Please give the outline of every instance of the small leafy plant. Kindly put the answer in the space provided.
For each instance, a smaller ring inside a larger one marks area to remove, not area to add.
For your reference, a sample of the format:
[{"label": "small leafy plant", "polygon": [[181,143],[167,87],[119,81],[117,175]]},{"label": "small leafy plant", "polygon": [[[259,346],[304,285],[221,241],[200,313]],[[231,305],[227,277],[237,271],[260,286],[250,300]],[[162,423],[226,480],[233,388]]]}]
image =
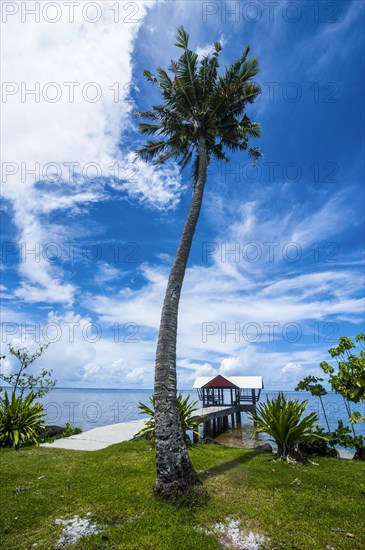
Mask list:
[{"label": "small leafy plant", "polygon": [[327,395],[327,391],[321,383],[324,379],[312,376],[307,376],[296,385],[295,391],[309,391],[312,396],[316,396],[319,398],[321,405],[324,417],[328,431],[330,432],[330,427],[328,418],[324,404],[322,398],[325,395]]},{"label": "small leafy plant", "polygon": [[[185,439],[187,443],[191,443],[187,435],[187,431],[191,430],[195,434],[199,435],[197,422],[194,418],[193,412],[198,409],[195,408],[198,402],[189,403],[189,395],[184,399],[181,393],[178,395],[177,401],[179,416],[182,428],[185,435]],[[154,409],[155,405],[155,399],[153,395],[150,399],[151,407],[140,402],[139,403],[140,414],[147,414],[149,417],[144,428],[137,433],[135,437],[145,436],[153,442],[155,438],[154,434],[155,424],[155,419],[154,417],[155,413]]]},{"label": "small leafy plant", "polygon": [[322,428],[318,428],[318,433],[326,438],[326,439],[309,442],[300,442],[299,449],[306,454],[313,454],[320,456],[337,457],[338,453],[335,448],[335,445],[338,441],[335,433],[331,431],[329,421],[322,397],[328,393],[325,387],[320,383],[325,380],[322,378],[311,376],[306,377],[297,384],[294,391],[307,391],[311,393],[311,395],[319,398],[324,418],[326,423],[327,431]]},{"label": "small leafy plant", "polygon": [[[329,382],[335,392],[343,396],[345,399],[354,403],[361,403],[365,401],[365,334],[358,334],[355,338],[355,344],[350,337],[341,337],[338,346],[328,350],[329,354],[337,361],[337,369],[326,361],[320,363],[322,370],[329,375]],[[355,349],[358,343],[360,349]],[[359,414],[360,418],[365,419]]]},{"label": "small leafy plant", "polygon": [[324,440],[326,438],[316,431],[318,420],[315,412],[303,417],[307,404],[307,400],[301,403],[297,400],[287,400],[282,392],[279,395],[271,399],[267,398],[267,402],[258,404],[256,411],[249,414],[250,419],[254,422],[254,433],[264,432],[271,436],[277,445],[278,449],[278,456],[285,459],[290,456],[293,457],[295,452],[296,446],[299,441],[303,441]]},{"label": "small leafy plant", "polygon": [[71,423],[66,423],[64,433],[63,431],[62,437],[69,437],[73,435],[81,434],[83,430],[82,429],[78,427],[74,427],[74,428],[69,424]]},{"label": "small leafy plant", "polygon": [[[8,345],[10,355],[11,355],[17,358],[20,364],[16,372],[7,376],[1,373],[0,374],[0,379],[13,387],[20,397],[23,397],[24,392],[27,390],[33,391],[34,397],[36,399],[44,396],[55,386],[56,382],[51,379],[52,371],[49,371],[43,368],[40,374],[37,376],[28,372],[29,367],[48,349],[49,344],[41,345],[35,353],[30,354],[26,348],[15,349],[12,345]],[[5,356],[1,356],[1,359],[5,359]]]},{"label": "small leafy plant", "polygon": [[[358,422],[365,422],[365,418],[363,404],[365,400],[365,334],[358,334],[355,338],[355,343],[350,337],[341,337],[338,346],[328,350],[330,356],[336,360],[337,368],[326,361],[320,362],[320,367],[328,377],[328,383],[335,392],[343,397],[344,402],[350,426],[345,426],[342,420],[338,420],[338,426],[334,431],[330,431],[329,424],[321,397],[327,393],[326,389],[319,383],[324,379],[311,376],[307,377],[300,381],[295,389],[310,391],[312,395],[319,397],[324,414],[328,429],[328,436],[334,444],[338,444],[350,448],[355,448],[355,458],[365,458],[364,436],[356,433],[355,426]],[[361,406],[363,412],[351,410],[351,402]]]},{"label": "small leafy plant", "polygon": [[39,432],[39,443],[49,443],[61,438],[68,437],[82,433],[82,429],[78,427],[72,427],[68,422],[64,427],[58,426],[44,426]]},{"label": "small leafy plant", "polygon": [[[55,386],[55,382],[50,378],[52,373],[43,368],[38,376],[28,372],[28,368],[47,350],[49,344],[41,345],[35,353],[30,354],[26,348],[17,349],[9,344],[9,353],[18,359],[20,365],[15,373],[8,375],[0,373],[0,379],[13,387],[10,399],[7,391],[4,392],[4,396],[0,395],[0,445],[17,448],[22,444],[38,444],[43,428],[44,412],[43,405],[34,401],[45,395]],[[0,360],[6,359],[1,355]]]},{"label": "small leafy plant", "polygon": [[18,448],[21,444],[29,442],[38,443],[39,439],[39,431],[43,426],[44,413],[42,405],[34,402],[36,395],[31,391],[23,400],[20,396],[16,396],[15,390],[13,389],[10,400],[6,390],[3,399],[0,403],[0,445],[7,447],[11,447]]},{"label": "small leafy plant", "polygon": [[299,452],[304,455],[314,455],[318,457],[325,457],[338,458],[339,454],[335,447],[336,440],[334,432],[329,431],[325,431],[322,427],[318,427],[314,433],[316,433],[323,437],[323,439],[314,439],[311,441],[299,441],[297,447]]}]

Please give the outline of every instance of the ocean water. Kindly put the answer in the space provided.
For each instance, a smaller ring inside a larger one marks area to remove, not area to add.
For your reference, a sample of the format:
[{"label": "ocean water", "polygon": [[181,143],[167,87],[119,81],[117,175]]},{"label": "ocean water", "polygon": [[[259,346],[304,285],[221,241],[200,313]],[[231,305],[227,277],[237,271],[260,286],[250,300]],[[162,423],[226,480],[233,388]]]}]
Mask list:
[{"label": "ocean water", "polygon": [[[56,388],[51,391],[41,400],[45,408],[47,419],[46,424],[64,425],[69,422],[73,427],[80,427],[84,431],[101,426],[116,423],[137,420],[144,417],[139,413],[138,402],[149,404],[149,398],[152,394],[152,390],[134,389],[88,389]],[[342,397],[333,393],[329,393],[322,398],[331,429],[335,428],[339,419],[348,425],[348,418]],[[319,399],[306,392],[297,392],[283,392],[290,399],[308,400],[307,412],[315,412],[318,416],[320,425],[326,427],[324,417]],[[197,390],[181,390],[183,396],[190,395],[192,401],[198,401]],[[267,396],[271,398],[279,392],[265,390],[261,393],[260,402],[265,401]],[[365,423],[358,423],[356,427],[357,433],[365,435]],[[356,406],[356,410],[361,410],[365,415],[365,404]],[[199,401],[197,407],[203,406]],[[245,415],[243,415],[243,423],[245,423]]]}]

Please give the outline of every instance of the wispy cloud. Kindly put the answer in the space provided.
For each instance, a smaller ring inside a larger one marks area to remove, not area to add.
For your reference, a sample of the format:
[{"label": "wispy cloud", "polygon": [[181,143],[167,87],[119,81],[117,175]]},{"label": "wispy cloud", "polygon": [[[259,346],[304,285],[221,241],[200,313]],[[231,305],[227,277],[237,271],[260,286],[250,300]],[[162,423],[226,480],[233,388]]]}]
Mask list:
[{"label": "wispy cloud", "polygon": [[[103,2],[103,16],[95,25],[78,18],[74,24],[21,23],[18,18],[9,19],[3,42],[3,72],[6,81],[19,84],[19,90],[5,102],[3,161],[9,163],[3,189],[11,239],[27,246],[26,262],[17,254],[3,267],[6,278],[3,300],[9,302],[3,313],[3,341],[37,346],[32,330],[37,322],[43,327],[63,329],[39,365],[53,364],[59,385],[124,386],[152,387],[156,340],[165,288],[180,226],[189,206],[189,196],[183,196],[190,175],[183,178],[173,163],[158,169],[134,158],[136,142],[130,93],[132,79],[146,68],[165,67],[179,53],[173,45],[175,28],[182,22],[191,35],[191,45],[200,57],[212,52],[212,41],[228,38],[222,53],[221,71],[249,44],[262,65],[259,81],[277,83],[277,96],[272,104],[265,96],[248,110],[264,123],[262,176],[255,182],[242,175],[247,158],[233,156],[228,169],[239,166],[239,183],[213,168],[209,173],[205,199],[183,287],[179,319],[178,348],[178,384],[190,386],[196,375],[264,373],[266,386],[290,386],[305,373],[314,373],[335,338],[359,328],[362,317],[362,237],[358,237],[362,219],[359,185],[362,166],[358,150],[361,138],[350,131],[349,108],[354,121],[360,108],[348,90],[361,90],[350,81],[344,81],[340,103],[330,107],[321,101],[314,102],[310,83],[332,81],[345,56],[360,44],[358,17],[360,2],[341,3],[339,23],[324,25],[322,9],[320,22],[313,22],[308,2],[298,3],[305,14],[296,25],[284,19],[280,5],[272,22],[265,11],[258,22],[222,20],[222,9],[203,24],[199,2],[138,2],[138,21],[113,23],[116,2]],[[143,257],[135,265],[113,262],[107,255],[85,264],[77,246],[75,262],[67,260],[66,242],[80,243],[99,237],[106,249],[117,241],[135,239]],[[283,175],[273,181],[264,172],[266,162],[279,162],[278,172],[294,158],[304,174],[300,182],[291,182]],[[323,176],[328,161],[337,161],[341,178],[336,184],[309,181],[308,172],[316,161]],[[298,81],[304,96],[296,105],[284,100],[283,88],[288,81]],[[134,90],[141,106],[152,104],[157,93],[140,80]],[[57,102],[46,101],[42,95],[48,82],[58,82],[63,96]],[[21,82],[29,89],[39,81],[40,101],[29,95],[24,103],[21,99]],[[65,257],[48,258],[44,248],[52,242],[61,247]],[[92,82],[89,92],[102,90],[99,101],[86,101],[82,91]],[[74,103],[69,100],[67,82],[76,82]],[[30,329],[25,341],[21,336],[21,325]],[[341,124],[346,130],[346,140],[337,132]],[[357,77],[349,57],[348,72]],[[70,328],[74,327],[75,337],[70,341]]]},{"label": "wispy cloud", "polygon": [[[68,24],[66,6],[60,6],[62,14],[61,20],[53,25],[43,19],[38,24],[29,19],[24,24],[19,17],[9,17],[4,35],[2,62],[3,73],[9,93],[3,106],[4,117],[3,131],[8,137],[3,146],[3,169],[6,164],[2,195],[12,203],[19,242],[25,242],[30,250],[50,242],[51,214],[62,211],[76,214],[96,203],[111,198],[103,191],[106,181],[117,189],[121,196],[128,196],[140,203],[157,208],[174,207],[179,201],[180,177],[174,166],[158,170],[140,161],[136,162],[128,143],[120,143],[124,131],[132,128],[130,119],[133,107],[129,95],[132,78],[132,55],[136,37],[148,7],[153,7],[153,2],[138,2],[138,19],[123,24],[115,22],[115,3],[103,2],[101,19],[93,24],[82,17],[82,10],[75,10],[75,24]],[[26,262],[18,266],[23,281],[15,294],[18,299],[30,302],[72,303],[76,286],[62,280],[54,265],[41,259],[32,261],[30,254]],[[22,45],[14,45],[13,37],[22,34]],[[38,96],[32,95],[30,89],[35,89]]]},{"label": "wispy cloud", "polygon": [[[209,43],[204,46],[201,46],[196,49],[195,52],[198,56],[199,59],[201,59],[208,56],[211,56],[215,51],[214,43]],[[226,40],[222,34],[219,39],[216,41],[220,42],[222,47],[226,44]]]}]

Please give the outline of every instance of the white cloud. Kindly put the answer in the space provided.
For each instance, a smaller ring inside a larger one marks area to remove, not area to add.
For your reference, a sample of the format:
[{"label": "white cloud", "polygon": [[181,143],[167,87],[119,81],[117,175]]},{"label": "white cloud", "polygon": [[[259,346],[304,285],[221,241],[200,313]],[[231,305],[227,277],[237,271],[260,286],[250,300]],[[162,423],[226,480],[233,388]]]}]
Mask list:
[{"label": "white cloud", "polygon": [[220,365],[219,372],[224,375],[259,375],[263,376],[264,384],[266,389],[294,389],[299,380],[305,376],[320,374],[319,363],[324,358],[324,353],[319,350],[312,350],[285,352],[276,352],[261,351],[254,346],[250,346],[235,356],[225,358]]},{"label": "white cloud", "polygon": [[[245,289],[238,280],[227,275],[218,263],[212,267],[188,267],[180,304],[178,338],[178,365],[183,371],[179,376],[186,382],[193,379],[198,375],[212,375],[220,364],[222,374],[254,374],[258,369],[268,373],[270,384],[283,378],[281,370],[289,363],[300,363],[306,366],[319,363],[319,352],[312,353],[312,348],[327,349],[331,345],[324,343],[329,329],[324,330],[324,324],[329,322],[333,330],[337,330],[337,320],[345,317],[353,322],[360,321],[363,309],[362,301],[353,296],[361,289],[362,282],[360,277],[343,272],[330,271],[271,281],[269,278],[264,285],[252,285]],[[164,268],[145,266],[142,271],[148,282],[139,291],[125,290],[114,296],[101,295],[91,297],[83,305],[96,314],[101,323],[124,323],[134,321],[140,328],[142,346],[144,331],[155,338],[158,330],[161,310],[168,271]],[[313,330],[313,321],[323,324],[321,333],[315,337]],[[283,344],[294,351],[283,354],[276,351],[279,344]],[[347,295],[337,296],[337,287],[344,288],[348,287]]]},{"label": "white cloud", "polygon": [[[215,52],[214,43],[210,44],[206,44],[205,46],[197,47],[195,51],[195,52],[200,60],[204,57],[210,56]],[[222,34],[219,40],[216,40],[221,43],[222,47],[224,46],[226,42],[226,41]]]},{"label": "white cloud", "polygon": [[[325,25],[321,33],[320,31],[315,39],[311,40],[310,46],[313,52],[321,52],[321,55],[317,56],[317,61],[311,69],[321,74],[327,65],[335,59],[345,60],[358,41],[362,43],[362,32],[360,28],[358,34],[355,33],[353,24],[356,19],[363,18],[364,13],[363,10],[364,8],[363,3],[355,1],[348,3],[348,8],[343,11],[345,13],[337,14],[332,17],[335,21],[334,23]],[[339,50],[337,45],[340,41],[343,45]]]},{"label": "white cloud", "polygon": [[[312,207],[311,211],[307,212],[307,205],[301,205],[293,201],[286,186],[282,184],[279,188],[275,187],[265,189],[266,196],[258,196],[256,201],[243,204],[236,213],[235,221],[222,232],[222,240],[232,245],[237,241],[243,244],[254,243],[259,243],[262,253],[269,254],[269,243],[275,243],[272,249],[273,259],[285,261],[286,255],[290,257],[290,251],[286,252],[284,247],[293,243],[297,245],[299,254],[317,242],[332,241],[341,230],[349,215],[346,200],[348,196],[348,189],[335,194],[328,202],[318,207]],[[288,205],[287,211],[276,214],[270,211],[270,217],[265,219],[262,214],[262,210],[266,208],[270,200],[284,198],[285,194]],[[249,268],[255,267],[255,262],[245,262],[250,264]],[[251,250],[246,250],[248,258]],[[291,251],[292,256],[296,251]],[[254,249],[250,254],[254,255]]]},{"label": "white cloud", "polygon": [[97,270],[94,277],[97,284],[101,285],[119,278],[121,274],[120,270],[110,265],[106,262],[99,262]]},{"label": "white cloud", "polygon": [[[187,269],[180,307],[178,337],[178,378],[180,387],[190,387],[197,376],[212,376],[219,371],[223,374],[264,374],[266,387],[292,387],[299,375],[312,374],[330,346],[325,339],[329,334],[326,322],[335,330],[337,320],[345,318],[353,323],[361,319],[363,309],[362,300],[355,298],[362,287],[362,279],[354,272],[331,270],[304,275],[266,274],[266,280],[261,282],[261,273],[241,278],[229,274],[222,263],[217,262],[211,266],[192,266]],[[103,294],[86,296],[82,306],[90,311],[90,318],[70,312],[64,315],[49,313],[46,323],[58,323],[62,328],[62,338],[51,346],[47,354],[47,361],[55,367],[56,378],[79,385],[94,385],[102,387],[129,387],[135,383],[152,388],[156,340],[168,272],[168,267],[143,264],[140,273],[147,282],[137,291],[125,287],[118,293],[110,293],[105,286]],[[116,275],[114,268],[102,263],[97,274],[110,280]],[[95,342],[91,341],[93,330],[85,328],[93,321],[99,325],[103,336]],[[3,317],[4,321],[26,322],[26,315],[20,316],[10,310]],[[313,321],[322,324],[314,336]],[[75,330],[74,341],[70,343],[70,330],[73,325]],[[117,340],[115,330],[116,325],[120,328]],[[134,338],[128,338],[131,330],[135,331]],[[285,353],[279,348],[283,343],[286,349]],[[267,269],[264,263],[260,269]]]},{"label": "white cloud", "polygon": [[[128,96],[132,83],[132,55],[137,34],[148,8],[153,7],[155,2],[137,2],[138,17],[131,18],[123,11],[124,3],[107,1],[98,4],[102,17],[94,24],[86,20],[95,17],[91,12],[84,16],[81,7],[75,10],[75,22],[69,23],[69,8],[59,2],[62,17],[57,23],[50,23],[42,16],[37,24],[29,14],[22,23],[21,16],[23,7],[3,25],[2,56],[2,74],[8,93],[3,106],[3,134],[7,136],[2,148],[3,170],[3,196],[12,203],[19,242],[26,242],[30,249],[49,242],[49,225],[45,226],[45,216],[56,211],[65,210],[75,213],[93,203],[108,199],[103,187],[104,179],[116,178],[118,190],[138,201],[157,208],[174,207],[179,199],[180,178],[174,166],[158,170],[140,161],[136,162],[128,144],[121,149],[120,141],[124,131],[130,128],[132,104]],[[23,280],[15,296],[30,303],[48,301],[72,303],[76,288],[63,280],[53,265],[41,258],[37,261],[30,258],[18,267]],[[131,172],[137,172],[137,182],[125,175]],[[115,22],[117,4],[119,7],[119,22]],[[49,9],[46,13],[46,18],[54,17]],[[28,9],[39,3],[27,2]],[[37,97],[27,92],[36,89]],[[22,36],[21,42],[13,39],[17,36]],[[41,187],[36,182],[40,180],[45,180]]]},{"label": "white cloud", "polygon": [[[218,248],[205,264],[187,267],[179,314],[178,345],[179,379],[189,386],[197,375],[213,375],[219,367],[223,374],[254,374],[259,370],[265,372],[268,384],[291,384],[294,374],[292,365],[302,365],[303,370],[314,369],[321,359],[321,353],[330,347],[325,340],[330,328],[338,332],[338,324],[342,319],[354,324],[361,321],[364,303],[360,298],[362,287],[362,275],[354,269],[349,270],[338,264],[309,263],[313,267],[308,273],[295,263],[285,262],[281,254],[271,263],[267,254],[254,264],[237,259],[232,255],[222,256],[222,243],[232,250],[232,244],[255,241],[261,244],[276,240],[282,245],[291,240],[295,231],[307,230],[307,235],[302,237],[303,253],[311,246],[312,241],[330,237],[335,223],[339,224],[342,217],[331,204],[301,215],[300,224],[292,210],[282,222],[283,229],[278,219],[265,221],[260,218],[260,200],[243,208],[237,219],[233,217],[231,225],[220,229],[214,243]],[[156,338],[169,268],[162,257],[162,263],[158,266],[145,263],[139,272],[147,282],[137,290],[125,288],[115,295],[104,293],[87,297],[82,305],[97,315],[100,323],[120,323],[135,322],[140,328],[141,344],[145,339]],[[313,322],[319,325],[319,334],[314,338]],[[280,344],[293,352],[280,352]]]},{"label": "white cloud", "polygon": [[176,165],[172,164],[157,169],[151,164],[135,158],[135,154],[131,152],[125,157],[125,166],[128,167],[130,172],[126,180],[113,184],[116,189],[127,192],[129,197],[136,199],[143,204],[149,205],[157,209],[165,209],[175,207],[179,202],[182,189],[181,184],[181,175]]},{"label": "white cloud", "polygon": [[[281,369],[280,373],[282,377],[282,379],[285,384],[290,383],[295,383],[299,381],[302,376],[304,372],[303,366],[301,364],[297,363],[289,362]],[[308,373],[305,374],[308,375]]]},{"label": "white cloud", "polygon": [[210,363],[206,362],[203,364],[191,361],[188,359],[181,359],[177,361],[178,381],[178,387],[186,387],[191,388],[196,378],[202,376],[214,376],[218,373],[218,369],[213,367]]},{"label": "white cloud", "polygon": [[136,343],[129,340],[127,331],[122,327],[117,331],[108,324],[92,323],[92,319],[70,311],[63,315],[51,311],[43,322],[34,322],[31,318],[24,315],[14,326],[17,330],[15,334],[11,334],[10,318],[15,323],[16,316],[10,309],[3,318],[2,335],[2,352],[7,358],[7,370],[15,369],[17,361],[8,354],[6,344],[11,343],[15,348],[26,347],[33,353],[43,341],[51,341],[49,348],[37,361],[34,366],[36,373],[42,368],[53,369],[53,375],[58,387],[67,386],[94,387],[129,387],[134,384],[149,388],[153,385],[155,342],[141,341],[137,332]]},{"label": "white cloud", "polygon": [[[337,265],[311,265],[313,272],[304,274],[295,263],[286,262],[281,250],[284,244],[295,241],[306,251],[315,241],[331,240],[348,216],[341,193],[321,207],[312,206],[310,213],[289,194],[289,186],[284,184],[256,190],[255,200],[239,208],[233,200],[228,208],[224,197],[206,205],[215,224],[217,251],[205,265],[188,267],[181,301],[178,337],[178,357],[179,383],[189,386],[196,376],[222,374],[264,374],[266,387],[290,385],[299,374],[312,373],[330,344],[315,342],[309,326],[313,320],[335,323],[341,318],[355,324],[362,314],[362,302],[357,298],[363,283],[355,269],[345,270]],[[22,24],[10,21],[6,27],[3,64],[5,80],[29,84],[38,81],[42,90],[46,82],[57,81],[65,94],[64,82],[78,81],[75,104],[63,99],[56,103],[33,103],[30,96],[24,105],[17,96],[7,98],[4,131],[10,136],[3,149],[3,160],[32,167],[36,161],[42,166],[51,161],[62,167],[63,182],[36,185],[31,174],[22,179],[21,169],[5,181],[4,194],[14,205],[18,241],[27,243],[30,251],[37,244],[59,239],[69,230],[61,223],[57,226],[49,222],[50,213],[65,211],[74,215],[96,202],[107,200],[105,181],[92,180],[82,172],[87,163],[95,162],[106,179],[113,174],[116,160],[123,168],[122,176],[110,185],[134,201],[163,210],[176,206],[182,189],[176,169],[172,165],[157,171],[148,164],[135,160],[127,143],[119,150],[120,137],[130,126],[131,103],[125,101],[128,85],[132,77],[132,57],[136,36],[146,9],[139,3],[139,24],[114,24],[107,16],[93,26],[79,19],[73,24]],[[64,314],[50,313],[44,323],[58,323],[63,328],[60,340],[51,345],[40,365],[53,365],[59,383],[96,386],[122,387],[133,385],[152,387],[156,338],[168,273],[167,257],[161,257],[162,265],[143,264],[139,273],[146,282],[136,290],[125,287],[113,295],[105,283],[114,283],[123,273],[102,262],[95,273],[95,281],[103,286],[98,294],[85,296],[82,304],[90,313],[89,317],[77,313],[73,302],[78,289],[67,281],[61,266],[41,258],[28,261],[19,263],[19,273],[23,280],[15,292],[16,297],[29,302],[63,303],[70,311]],[[285,352],[270,343],[270,323],[278,323],[279,340],[285,323],[299,323],[303,337]],[[97,81],[103,91],[101,101],[89,104],[78,92],[89,81]],[[115,342],[110,326],[136,323],[138,343],[129,343],[123,328],[120,340]],[[263,257],[257,262],[242,261],[242,244],[255,241],[262,247]],[[6,310],[3,320],[34,325],[24,311]],[[82,332],[93,321],[100,325],[103,337],[92,343]],[[288,207],[286,214],[275,215],[269,205],[273,199],[285,200]],[[253,344],[244,330],[249,323],[258,325],[261,337]],[[228,249],[237,242],[241,245],[239,262],[231,255],[222,255],[224,242]],[[280,243],[275,262],[269,262],[266,241]],[[163,48],[167,36],[159,34],[159,55],[170,57],[170,48]],[[66,162],[77,162],[74,179],[68,180]],[[69,324],[78,323],[74,340],[70,343]],[[114,102],[115,82],[120,84],[120,101]],[[212,50],[211,44],[196,49],[200,56]],[[209,323],[214,334],[203,334],[204,323]],[[191,24],[197,37],[199,20],[195,17]],[[280,25],[268,25],[274,34],[280,32]],[[188,9],[180,3],[174,17]],[[259,48],[269,48],[273,40],[265,40]],[[284,65],[275,79],[282,77],[287,69]],[[12,41],[15,35],[22,35],[22,41]],[[23,344],[18,334],[14,334],[15,342]],[[103,2],[107,8],[115,2]],[[308,347],[308,333],[312,339]]]},{"label": "white cloud", "polygon": [[[54,278],[50,273],[47,273],[40,268],[39,273],[42,277],[43,281],[39,281],[39,279],[32,284],[25,282],[21,282],[20,287],[14,292],[14,296],[29,303],[34,303],[45,302],[55,304],[60,303],[72,305],[74,297],[74,293],[75,289],[74,285],[66,284],[61,281]],[[34,276],[35,274],[33,271],[32,280]]]}]

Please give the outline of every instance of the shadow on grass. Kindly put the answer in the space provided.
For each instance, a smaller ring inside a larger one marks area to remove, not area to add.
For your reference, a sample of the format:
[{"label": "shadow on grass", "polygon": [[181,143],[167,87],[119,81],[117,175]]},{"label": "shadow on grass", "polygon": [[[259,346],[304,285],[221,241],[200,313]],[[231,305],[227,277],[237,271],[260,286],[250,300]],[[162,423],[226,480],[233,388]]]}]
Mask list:
[{"label": "shadow on grass", "polygon": [[258,453],[254,451],[249,451],[251,452],[247,452],[240,457],[236,459],[224,463],[209,469],[199,475],[200,479],[203,481],[212,477],[218,476],[222,474],[247,462],[253,458],[258,456]]}]

